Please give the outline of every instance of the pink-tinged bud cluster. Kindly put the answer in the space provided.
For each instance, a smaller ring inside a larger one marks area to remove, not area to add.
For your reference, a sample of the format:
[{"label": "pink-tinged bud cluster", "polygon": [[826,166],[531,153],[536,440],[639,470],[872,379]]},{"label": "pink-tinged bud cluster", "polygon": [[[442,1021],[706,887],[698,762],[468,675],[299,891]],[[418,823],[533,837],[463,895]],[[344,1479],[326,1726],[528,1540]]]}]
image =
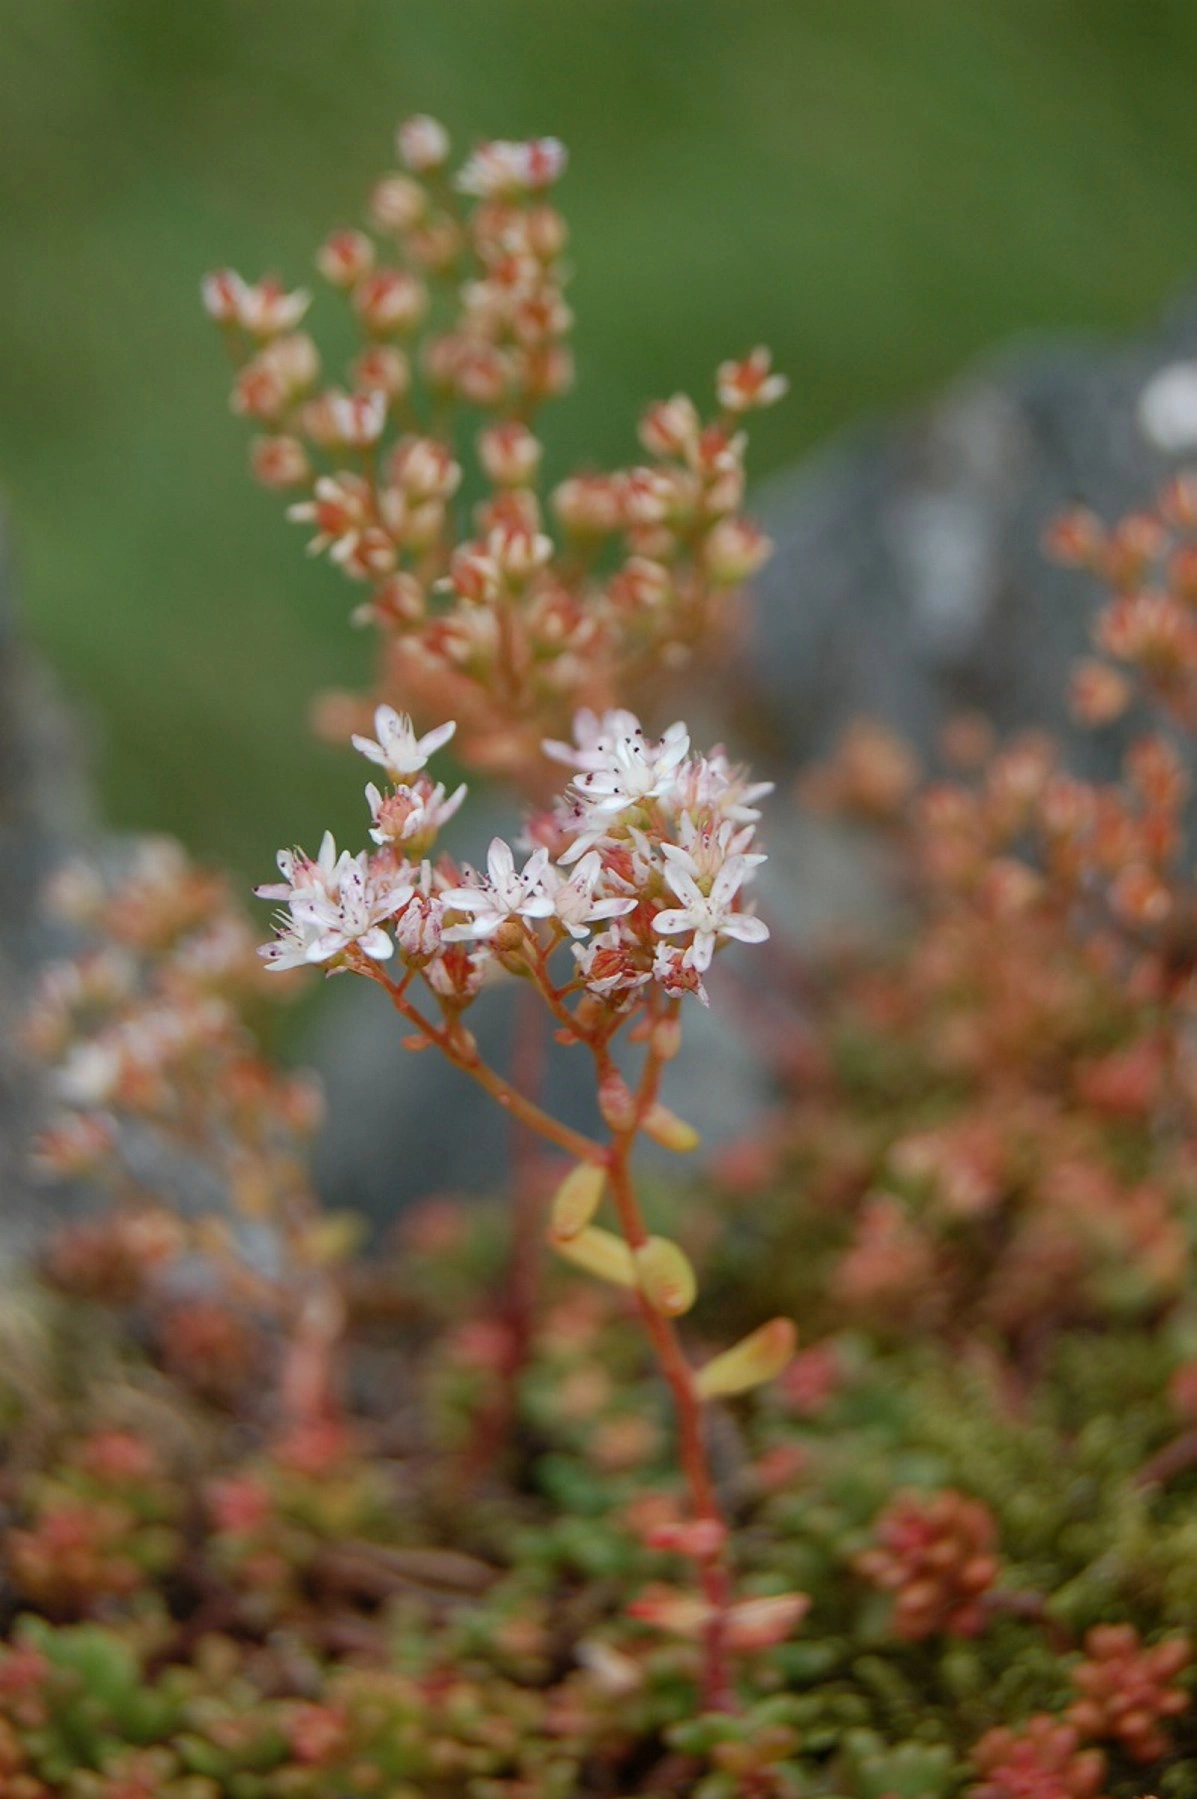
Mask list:
[{"label": "pink-tinged bud cluster", "polygon": [[1149,1648],[1143,1645],[1132,1625],[1098,1625],[1085,1636],[1085,1658],[1073,1671],[1073,1682],[1080,1696],[1067,1712],[1067,1720],[1086,1740],[1114,1740],[1134,1761],[1151,1762],[1167,1755],[1171,1746],[1166,1724],[1190,1707],[1190,1695],[1175,1683],[1193,1659],[1189,1638],[1183,1634],[1167,1638]]},{"label": "pink-tinged bud cluster", "polygon": [[[841,967],[820,1044],[861,1032],[939,1091],[947,1084],[957,1097],[932,1129],[911,1117],[867,1164],[823,1176],[856,1209],[851,1237],[831,1280],[836,1296],[856,1313],[900,1328],[978,1324],[1009,1339],[1102,1312],[1115,1288],[1128,1309],[1171,1301],[1182,1291],[1191,1255],[1186,1213],[1190,1156],[1181,1122],[1192,1106],[1193,1066],[1184,1048],[1197,952],[1191,858],[1191,774],[1184,694],[1136,659],[1083,662],[1074,684],[1093,723],[1115,716],[1132,699],[1162,706],[1169,718],[1130,737],[1118,779],[1100,782],[1072,775],[1057,744],[1033,731],[998,746],[992,729],[972,715],[953,721],[940,746],[949,774],[917,788],[917,766],[900,743],[874,728],[853,728],[830,764],[803,784],[815,802],[883,827],[919,909],[918,933],[901,967]],[[1108,531],[1089,515],[1069,518],[1053,534],[1056,550],[1114,585],[1114,599],[1095,621],[1100,642],[1110,643],[1110,621],[1173,536],[1191,527],[1197,491],[1186,477],[1164,492],[1153,514],[1136,515]],[[794,1136],[817,1156],[858,1127],[851,1095],[834,1076],[835,1054],[823,1047],[791,1077],[810,1091],[813,1072],[838,1120],[808,1101]],[[1177,606],[1189,587],[1191,559],[1172,551],[1166,587]],[[1140,1142],[1133,1165],[1126,1161],[1127,1132]]]},{"label": "pink-tinged bud cluster", "polygon": [[1122,715],[1134,700],[1136,685],[1190,729],[1197,721],[1197,475],[1186,470],[1165,487],[1148,510],[1129,515],[1108,529],[1094,513],[1080,508],[1057,519],[1047,533],[1047,548],[1059,561],[1085,569],[1112,592],[1097,619],[1093,636],[1104,660],[1083,663],[1074,681],[1073,698],[1078,716],[1091,725],[1104,725]]},{"label": "pink-tinged bud cluster", "polygon": [[857,1569],[867,1580],[894,1596],[893,1628],[904,1641],[918,1641],[939,1632],[963,1636],[977,1635],[985,1620],[980,1598],[996,1580],[1000,1565],[995,1549],[996,1526],[988,1507],[955,1491],[945,1490],[931,1495],[909,1494],[896,1496],[876,1524],[877,1544],[857,1557]]},{"label": "pink-tinged bud cluster", "polygon": [[[382,705],[375,714],[375,737],[354,736],[355,747],[390,778],[388,790],[367,786],[375,852],[340,853],[327,833],[315,859],[293,850],[279,854],[281,881],[258,888],[259,896],[284,902],[278,935],[262,952],[268,967],[279,971],[307,964],[350,966],[399,958],[420,971],[435,993],[458,1008],[474,997],[491,962],[518,972],[568,946],[576,966],[567,987],[612,1014],[626,1012],[646,987],[707,1000],[702,980],[717,950],[730,941],[763,942],[768,928],[745,903],[745,894],[764,856],[754,841],[760,801],[770,789],[732,768],[722,750],[695,757],[684,725],[674,725],[655,743],[628,711],[578,715],[575,744],[550,743],[547,752],[575,772],[555,808],[529,821],[530,852],[520,864],[508,843],[496,838],[481,872],[429,860],[440,827],[456,811],[466,791],[461,786],[450,796],[424,772],[429,758],[454,735],[452,723],[418,737],[409,719]],[[625,1087],[624,1110],[636,1113]]]},{"label": "pink-tinged bud cluster", "polygon": [[[544,786],[541,738],[561,735],[578,708],[607,709],[712,648],[733,620],[727,597],[759,568],[771,546],[742,514],[746,414],[779,399],[787,386],[762,348],[718,371],[719,416],[707,422],[683,394],[648,408],[639,429],[645,463],[567,479],[544,495],[536,412],[572,385],[563,221],[546,196],[565,169],[565,149],[554,139],[485,142],[448,180],[449,138],[437,121],[420,115],[399,127],[397,146],[403,168],[381,178],[370,197],[368,227],[334,231],[317,253],[318,272],[346,299],[364,341],[342,387],[325,381],[315,343],[298,329],[310,297],[222,270],[204,283],[205,305],[223,329],[236,363],[231,405],[263,430],[251,449],[251,468],[262,485],[293,496],[288,517],[313,528],[310,547],[370,591],[352,616],[380,633],[378,698],[433,719],[451,711],[459,721],[458,753],[470,765],[507,775],[535,794]],[[489,488],[469,519],[452,505],[467,460],[462,408],[486,415],[476,438],[477,463]]]},{"label": "pink-tinged bud cluster", "polygon": [[969,1789],[969,1799],[1096,1799],[1105,1774],[1105,1759],[1100,1751],[1080,1749],[1078,1732],[1067,1724],[1041,1712],[1016,1729],[1000,1727],[987,1732],[974,1747],[971,1759],[981,1779]]},{"label": "pink-tinged bud cluster", "polygon": [[[54,1242],[47,1269],[56,1286],[125,1303],[164,1294],[182,1257],[198,1251],[223,1268],[232,1297],[286,1318],[310,1281],[321,1281],[324,1251],[315,1231],[316,1203],[306,1167],[307,1147],[322,1118],[322,1100],[311,1078],[282,1070],[265,1059],[246,1025],[246,1011],[294,989],[267,977],[249,924],[223,882],[191,864],[174,843],[149,839],[134,848],[115,873],[73,864],[55,879],[49,899],[87,939],[75,957],[47,967],[36,987],[25,1020],[25,1045],[48,1069],[53,1108],[34,1145],[35,1167],[46,1179],[99,1176],[118,1193],[141,1194],[146,1163],[160,1170],[164,1193],[199,1182],[212,1197],[213,1214],[196,1219],[145,1202],[64,1229]],[[278,1279],[267,1278],[247,1251],[247,1232],[269,1232],[275,1241]],[[217,1308],[240,1331],[233,1360],[245,1369],[245,1337],[234,1305]],[[161,1347],[169,1362],[186,1326],[181,1314]],[[216,1350],[202,1343],[183,1360],[216,1363]],[[333,862],[328,853],[311,878],[331,877]],[[195,1298],[200,1313],[216,1301]]]}]

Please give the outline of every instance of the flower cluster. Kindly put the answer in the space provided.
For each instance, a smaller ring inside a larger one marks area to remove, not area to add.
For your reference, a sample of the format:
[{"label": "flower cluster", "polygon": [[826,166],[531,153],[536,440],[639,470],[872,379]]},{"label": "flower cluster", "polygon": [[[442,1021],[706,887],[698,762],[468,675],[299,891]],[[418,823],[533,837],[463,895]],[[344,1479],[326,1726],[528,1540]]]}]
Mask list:
[{"label": "flower cluster", "polygon": [[[308,1164],[310,1141],[323,1116],[321,1096],[310,1076],[286,1071],[268,1060],[248,1019],[266,1000],[286,998],[294,985],[270,980],[259,959],[251,924],[222,881],[193,865],[177,844],[152,838],[140,842],[113,868],[71,862],[56,877],[48,899],[82,941],[76,954],[45,969],[26,1014],[25,1045],[48,1067],[52,1110],[34,1144],[35,1166],[46,1179],[82,1179],[98,1183],[115,1203],[111,1213],[77,1220],[55,1242],[46,1271],[62,1291],[147,1302],[155,1331],[171,1343],[191,1320],[227,1344],[206,1356],[212,1385],[227,1384],[219,1365],[239,1380],[250,1314],[266,1315],[285,1337],[281,1379],[287,1407],[321,1406],[327,1402],[324,1362],[336,1333],[337,1306],[328,1289],[328,1269],[355,1239],[351,1220],[320,1214]],[[219,1276],[222,1297],[192,1293],[185,1301],[173,1290],[180,1265],[199,1256]]]},{"label": "flower cluster", "polygon": [[67,864],[53,883],[47,902],[83,940],[78,953],[45,969],[25,1017],[26,1046],[51,1067],[57,1108],[37,1147],[47,1174],[87,1174],[133,1132],[181,1145],[187,1141],[225,1161],[223,1178],[232,1185],[280,1184],[291,1189],[301,1179],[294,1145],[320,1121],[319,1101],[306,1078],[284,1076],[264,1062],[245,1023],[245,1011],[273,989],[262,977],[248,920],[232,900],[227,883],[194,866],[176,844],[159,838],[139,841],[122,864],[108,870],[81,862]]},{"label": "flower cluster", "polygon": [[[732,767],[722,749],[695,756],[680,722],[653,741],[630,711],[579,712],[572,744],[550,741],[546,753],[573,773],[556,805],[529,818],[523,861],[502,838],[491,841],[484,871],[431,855],[439,826],[461,801],[425,772],[430,757],[454,735],[454,723],[418,736],[409,718],[382,704],[375,712],[375,736],[354,735],[355,747],[389,778],[386,792],[368,786],[374,851],[340,852],[327,835],[316,858],[285,849],[278,858],[282,881],[258,888],[260,897],[283,901],[276,937],[261,951],[268,968],[283,971],[309,963],[357,972],[380,984],[414,1031],[409,1047],[435,1046],[529,1128],[576,1159],[553,1199],[548,1235],[557,1253],[600,1279],[636,1292],[644,1322],[680,1415],[683,1464],[702,1548],[695,1551],[700,1591],[681,1596],[707,1644],[703,1685],[708,1704],[725,1710],[730,1697],[728,1654],[750,1646],[730,1592],[724,1556],[727,1534],[702,1444],[701,1403],[767,1382],[786,1365],[794,1346],[794,1325],[779,1317],[694,1372],[671,1325],[696,1302],[697,1278],[681,1246],[647,1230],[631,1180],[629,1157],[640,1132],[679,1152],[694,1147],[698,1134],[657,1098],[662,1070],[680,1048],[680,1003],[690,993],[708,1003],[703,977],[726,942],[763,942],[769,929],[745,904],[745,891],[764,857],[755,840],[760,801],[770,788]],[[567,1128],[483,1061],[461,1017],[490,979],[503,972],[528,980],[560,1042],[586,1046],[594,1061],[599,1111],[612,1136],[605,1147]],[[611,1044],[631,1019],[646,1050],[636,1091],[614,1063]],[[609,1184],[620,1233],[594,1223]],[[798,1594],[779,1614],[787,1629],[805,1606]],[[532,1325],[525,1317],[510,1327],[526,1342]],[[518,1374],[519,1353],[498,1354]],[[517,1258],[530,1247],[517,1235]]]},{"label": "flower cluster", "polygon": [[1036,1714],[1021,1728],[998,1727],[987,1733],[974,1748],[973,1761],[982,1778],[970,1790],[970,1799],[1095,1799],[1103,1779],[1106,1764],[1100,1751],[1080,1748],[1078,1732],[1046,1714]]},{"label": "flower cluster", "polygon": [[1197,726],[1197,477],[1190,470],[1175,477],[1149,507],[1128,516],[1109,529],[1091,510],[1077,509],[1056,520],[1048,534],[1048,549],[1059,561],[1085,569],[1111,592],[1096,621],[1094,636],[1098,655],[1082,664],[1075,673],[1072,698],[1079,718],[1093,725],[1104,725],[1120,717],[1130,707],[1137,686],[1187,728]]},{"label": "flower cluster", "polygon": [[[1181,689],[1160,682],[1158,664],[1126,657],[1117,680],[1158,713],[1127,738],[1118,779],[1082,779],[1047,735],[1028,731],[1002,746],[976,717],[954,719],[942,735],[942,773],[928,781],[904,746],[878,726],[853,728],[830,765],[801,783],[810,801],[879,830],[912,912],[900,954],[844,954],[830,978],[806,978],[790,995],[796,1030],[777,1032],[778,1069],[793,1094],[785,1113],[744,1164],[748,1180],[793,1179],[796,1240],[833,1218],[842,1253],[831,1280],[832,1299],[875,1327],[994,1330],[1009,1344],[1037,1342],[1062,1322],[1175,1304],[1191,1267],[1192,1113],[1197,1087],[1192,1045],[1197,902],[1191,870],[1192,745]],[[1089,564],[1117,586],[1093,627],[1102,645],[1148,528],[1138,516],[1107,532],[1088,526]],[[1159,499],[1153,540],[1182,513],[1183,478]],[[1075,549],[1075,519],[1056,534]]]},{"label": "flower cluster", "polygon": [[[646,463],[566,478],[542,495],[542,445],[531,426],[539,408],[571,386],[570,311],[563,297],[566,224],[545,197],[565,168],[565,151],[555,139],[482,144],[450,181],[448,137],[436,121],[417,117],[399,128],[399,168],[378,181],[369,200],[369,226],[334,232],[316,257],[321,275],[347,297],[363,339],[345,387],[323,386],[319,351],[302,326],[311,296],[221,270],[204,282],[205,307],[224,332],[235,366],[232,407],[266,430],[253,445],[253,471],[261,483],[294,494],[288,516],[315,531],[310,545],[368,591],[353,616],[380,634],[378,699],[461,720],[460,752],[468,764],[505,773],[533,791],[544,778],[540,740],[563,729],[578,707],[609,708],[647,680],[657,682],[707,647],[727,616],[727,597],[761,564],[769,545],[742,515],[746,414],[778,400],[787,387],[761,348],[718,371],[718,415],[707,421],[682,394],[649,408],[639,429]],[[488,490],[469,518],[460,505],[463,477],[460,410],[485,416],[476,440],[477,468]],[[328,729],[341,736],[347,719],[363,724],[370,707],[335,703],[324,710]]]},{"label": "flower cluster", "polygon": [[894,1594],[893,1629],[904,1641],[918,1641],[940,1631],[961,1636],[974,1636],[985,1622],[981,1598],[999,1574],[994,1518],[985,1505],[950,1489],[928,1496],[912,1493],[897,1495],[876,1524],[877,1544],[857,1557],[858,1572],[882,1590]]},{"label": "flower cluster", "polygon": [[1167,1754],[1171,1741],[1164,1724],[1189,1708],[1190,1696],[1175,1683],[1192,1659],[1191,1643],[1185,1634],[1166,1638],[1149,1648],[1143,1645],[1134,1626],[1124,1625],[1097,1625],[1085,1637],[1086,1657],[1073,1672],[1073,1682],[1081,1696],[1067,1713],[1068,1720],[1087,1740],[1114,1740],[1137,1762],[1152,1762]]},{"label": "flower cluster", "polygon": [[[454,734],[453,723],[417,738],[409,719],[382,705],[375,714],[375,738],[354,736],[355,746],[390,778],[387,791],[368,785],[374,851],[340,852],[327,834],[315,859],[293,850],[279,854],[282,882],[259,886],[258,896],[285,902],[277,936],[262,952],[269,969],[284,970],[311,963],[368,970],[395,957],[423,980],[447,1017],[468,1006],[496,967],[536,977],[560,1021],[575,1034],[611,1033],[650,988],[672,999],[691,992],[707,1003],[703,979],[717,949],[732,940],[755,943],[768,937],[767,925],[745,906],[745,891],[764,857],[754,840],[760,801],[771,788],[732,768],[722,750],[693,756],[685,726],[675,724],[655,743],[631,713],[578,714],[574,745],[548,743],[548,753],[575,771],[556,807],[529,819],[529,852],[519,866],[509,843],[492,840],[484,872],[429,858],[438,830],[462,801],[464,787],[450,795],[424,772],[428,758]],[[574,964],[559,986],[548,976],[549,959],[567,945]]]}]

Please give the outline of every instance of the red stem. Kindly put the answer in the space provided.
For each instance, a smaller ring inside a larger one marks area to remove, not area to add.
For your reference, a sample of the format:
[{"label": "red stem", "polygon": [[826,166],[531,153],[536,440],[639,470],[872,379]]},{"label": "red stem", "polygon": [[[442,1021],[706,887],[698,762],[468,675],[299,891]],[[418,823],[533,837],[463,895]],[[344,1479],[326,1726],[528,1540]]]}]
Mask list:
[{"label": "red stem", "polygon": [[[638,1290],[638,1306],[659,1365],[672,1394],[678,1425],[679,1458],[695,1518],[720,1525],[720,1547],[699,1562],[700,1585],[711,1612],[704,1632],[703,1701],[706,1710],[723,1711],[735,1709],[727,1640],[727,1618],[731,1597],[731,1584],[724,1546],[728,1529],[711,1471],[705,1441],[702,1403],[694,1387],[693,1375],[672,1320],[656,1310]],[[613,1133],[608,1153],[608,1169],[613,1198],[624,1239],[633,1250],[647,1242],[648,1233],[632,1181],[630,1159],[643,1118],[657,1098],[663,1063],[650,1042],[635,1105],[635,1120],[627,1130]],[[600,1081],[614,1071],[604,1048],[594,1047],[595,1061]],[[677,1001],[669,1007],[669,1017],[675,1017]]]}]

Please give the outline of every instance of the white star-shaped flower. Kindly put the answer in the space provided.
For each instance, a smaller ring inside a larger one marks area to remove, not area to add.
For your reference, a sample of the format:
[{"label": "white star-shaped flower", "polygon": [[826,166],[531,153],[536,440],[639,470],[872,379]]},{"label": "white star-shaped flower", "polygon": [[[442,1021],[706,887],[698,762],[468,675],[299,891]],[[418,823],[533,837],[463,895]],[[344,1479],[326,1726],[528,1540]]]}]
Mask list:
[{"label": "white star-shaped flower", "polygon": [[646,800],[664,798],[673,792],[689,751],[689,735],[684,723],[670,725],[659,744],[651,744],[640,727],[625,713],[628,727],[604,739],[592,750],[586,752],[587,763],[574,785],[590,814],[607,819]]},{"label": "white star-shaped flower", "polygon": [[292,914],[303,924],[314,924],[319,932],[306,951],[309,962],[326,962],[355,944],[373,960],[387,960],[393,953],[393,943],[381,924],[409,901],[415,889],[412,869],[404,869],[402,876],[376,872],[363,851],[354,857],[345,851],[337,866],[336,897],[323,893],[301,896],[292,903]]},{"label": "white star-shaped flower", "polygon": [[569,879],[560,881],[553,891],[553,910],[573,938],[580,939],[587,935],[589,925],[597,921],[623,916],[634,909],[637,902],[635,897],[619,894],[600,894],[596,899],[594,890],[606,872],[598,852],[591,850],[576,864]]},{"label": "white star-shaped flower", "polygon": [[469,923],[446,928],[444,936],[447,941],[462,941],[488,937],[510,918],[538,919],[550,916],[554,910],[554,901],[545,883],[549,852],[543,848],[534,852],[520,872],[515,869],[513,851],[503,839],[494,838],[488,850],[487,876],[477,882],[448,890],[444,895],[445,909],[472,914]]},{"label": "white star-shaped flower", "polygon": [[768,927],[758,917],[734,911],[734,902],[740,888],[751,872],[747,858],[739,857],[727,861],[712,883],[709,894],[705,894],[690,873],[676,862],[668,861],[664,869],[666,881],[682,904],[678,908],[662,910],[653,920],[653,927],[658,933],[671,936],[693,931],[693,939],[686,951],[685,962],[701,974],[709,968],[718,938],[725,937],[745,942],[761,942],[769,937]]},{"label": "white star-shaped flower", "polygon": [[261,884],[254,888],[256,896],[263,899],[280,901],[289,906],[298,895],[316,892],[333,893],[336,889],[338,854],[332,833],[325,831],[318,855],[314,860],[299,848],[281,850],[277,857],[278,866],[284,878],[282,882]]},{"label": "white star-shaped flower", "polygon": [[368,784],[365,791],[373,822],[369,835],[379,845],[407,842],[413,838],[434,836],[455,814],[466,796],[467,788],[463,783],[447,798],[443,784],[423,780],[411,785],[400,785],[392,794],[384,796],[373,783]]},{"label": "white star-shaped flower", "polygon": [[432,755],[453,737],[456,727],[451,720],[418,738],[409,716],[399,713],[389,706],[381,704],[375,712],[376,740],[354,734],[352,740],[353,746],[370,760],[383,768],[398,782],[402,783],[424,768]]}]

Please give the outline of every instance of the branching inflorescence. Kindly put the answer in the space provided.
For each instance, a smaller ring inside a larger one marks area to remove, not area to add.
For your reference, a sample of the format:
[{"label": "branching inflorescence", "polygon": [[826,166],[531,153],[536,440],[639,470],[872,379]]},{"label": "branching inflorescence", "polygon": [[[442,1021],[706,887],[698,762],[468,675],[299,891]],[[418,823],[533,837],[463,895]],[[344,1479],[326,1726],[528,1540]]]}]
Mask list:
[{"label": "branching inflorescence", "polygon": [[[694,1303],[697,1280],[681,1247],[648,1230],[631,1178],[631,1153],[642,1134],[677,1151],[694,1147],[698,1135],[658,1098],[662,1072],[680,1049],[682,999],[708,1001],[703,978],[719,948],[769,935],[744,896],[763,857],[754,835],[767,783],[754,783],[718,749],[698,757],[681,722],[654,741],[624,704],[639,684],[684,665],[720,628],[728,597],[768,553],[763,535],[738,514],[744,485],[742,416],[785,392],[763,349],[718,372],[719,415],[707,424],[684,395],[651,408],[640,427],[648,465],[566,479],[551,494],[559,542],[548,533],[538,486],[542,449],[530,426],[541,404],[570,386],[561,217],[543,198],[566,164],[557,141],[484,144],[449,181],[447,135],[423,117],[399,129],[401,171],[382,178],[369,203],[374,233],[339,231],[320,250],[320,272],[347,295],[367,341],[351,368],[351,390],[319,389],[319,353],[300,327],[309,296],[221,271],[205,282],[206,307],[224,329],[237,366],[232,406],[269,428],[253,448],[253,470],[266,485],[301,492],[289,516],[316,529],[312,544],[369,591],[354,618],[378,628],[383,652],[370,736],[367,707],[325,708],[325,718],[381,771],[367,789],[373,850],[340,854],[327,834],[316,857],[284,850],[281,882],[258,889],[285,908],[265,961],[279,971],[312,964],[359,973],[382,987],[411,1031],[410,1048],[436,1047],[520,1122],[574,1161],[553,1202],[549,1239],[565,1259],[633,1293],[676,1409],[694,1527],[684,1539],[700,1573],[707,1704],[731,1702],[727,1649],[740,1637],[725,1564],[726,1528],[704,1448],[701,1402],[767,1381],[791,1355],[794,1327],[780,1318],[695,1372],[672,1323]],[[484,987],[502,973],[526,982],[559,1042],[589,1051],[607,1142],[586,1138],[483,1060],[463,1018]],[[483,873],[434,855],[438,832],[464,799],[426,773],[430,757],[452,738],[467,765],[504,774],[536,801],[521,853],[495,838]],[[459,407],[483,413],[477,461],[489,490],[465,525],[454,514],[463,474],[450,432]],[[630,1085],[614,1059],[620,1033],[643,1049],[639,1077]],[[554,762],[572,770],[565,791],[543,806]],[[619,1231],[594,1222],[608,1187]]]},{"label": "branching inflorescence", "polygon": [[[366,590],[353,619],[376,629],[381,643],[376,701],[389,701],[425,720],[455,716],[461,758],[534,791],[545,782],[542,739],[565,735],[577,709],[610,710],[712,649],[729,618],[729,598],[769,553],[764,535],[742,516],[746,413],[779,399],[787,386],[762,348],[718,370],[718,415],[706,422],[684,394],[650,407],[640,425],[646,463],[610,472],[576,474],[552,487],[547,522],[541,491],[542,447],[532,428],[542,405],[569,390],[574,370],[566,341],[573,319],[563,297],[566,223],[545,197],[566,166],[557,140],[483,145],[450,180],[448,138],[438,123],[415,118],[398,131],[401,170],[382,177],[368,202],[371,231],[341,230],[327,240],[317,258],[321,275],[346,295],[363,340],[345,388],[322,386],[320,353],[302,325],[310,296],[222,271],[205,281],[205,303],[224,333],[235,367],[232,407],[266,429],[253,445],[252,470],[263,484],[295,495],[288,516],[315,530],[310,545]],[[470,519],[463,516],[463,422],[479,418],[476,470],[487,490]],[[367,727],[372,702],[326,703],[321,720],[332,736]]]},{"label": "branching inflorescence", "polygon": [[[694,1553],[702,1568],[710,1631],[707,1698],[723,1704],[729,1693],[723,1641],[728,1612],[723,1519],[702,1443],[701,1400],[752,1386],[776,1373],[792,1351],[793,1327],[781,1318],[695,1374],[671,1324],[695,1301],[696,1279],[682,1248],[646,1227],[632,1182],[629,1159],[641,1133],[677,1151],[694,1147],[697,1134],[657,1098],[662,1071],[681,1046],[680,1006],[687,994],[706,1000],[703,976],[718,949],[729,941],[760,942],[768,928],[744,903],[744,891],[764,855],[754,846],[759,801],[767,789],[731,767],[722,751],[695,757],[680,723],[654,743],[630,713],[580,714],[574,747],[551,743],[549,753],[575,768],[574,778],[554,808],[531,816],[523,866],[505,840],[491,841],[485,873],[430,857],[439,821],[460,801],[424,772],[427,759],[453,732],[448,725],[418,739],[409,720],[383,705],[376,714],[376,738],[355,738],[356,746],[391,778],[387,792],[368,786],[375,850],[340,854],[327,834],[317,858],[286,850],[278,858],[283,881],[258,889],[261,896],[285,902],[276,938],[262,951],[269,967],[285,970],[305,963],[352,970],[381,985],[413,1032],[411,1047],[434,1046],[528,1127],[576,1160],[554,1198],[550,1241],[568,1261],[635,1293],[658,1361],[674,1397],[695,1524]],[[610,1135],[603,1145],[562,1124],[483,1061],[463,1018],[487,983],[503,972],[531,983],[564,1044],[584,1046],[593,1058],[599,1108]],[[644,1048],[640,1079],[630,1086],[614,1061],[614,1041],[624,1031]],[[593,1222],[609,1185],[619,1234]]]}]

